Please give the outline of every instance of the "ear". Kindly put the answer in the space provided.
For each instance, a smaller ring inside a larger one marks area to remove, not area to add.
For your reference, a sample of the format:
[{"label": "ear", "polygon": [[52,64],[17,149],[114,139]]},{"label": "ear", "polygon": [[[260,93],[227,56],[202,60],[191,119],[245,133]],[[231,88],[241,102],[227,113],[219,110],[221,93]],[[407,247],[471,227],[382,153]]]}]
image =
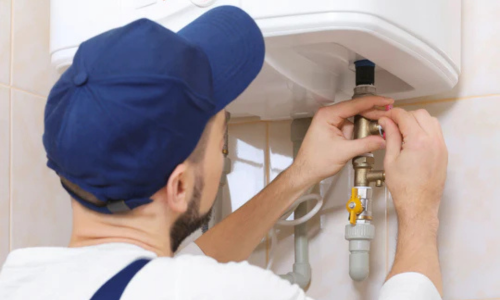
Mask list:
[{"label": "ear", "polygon": [[188,193],[189,182],[189,178],[186,164],[182,163],[177,166],[172,173],[169,178],[167,184],[165,188],[166,192],[166,198],[167,204],[171,210],[175,213],[182,214],[187,210],[189,202]]}]

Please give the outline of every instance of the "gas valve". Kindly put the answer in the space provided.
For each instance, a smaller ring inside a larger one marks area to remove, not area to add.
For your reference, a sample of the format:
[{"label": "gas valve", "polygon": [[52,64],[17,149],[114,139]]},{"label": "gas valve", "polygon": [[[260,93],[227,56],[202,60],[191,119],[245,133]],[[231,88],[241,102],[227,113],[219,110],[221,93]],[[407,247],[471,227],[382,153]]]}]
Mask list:
[{"label": "gas valve", "polygon": [[346,208],[349,213],[349,218],[350,224],[354,225],[356,224],[357,216],[362,213],[364,209],[360,200],[360,197],[358,196],[358,192],[356,188],[352,188],[351,197],[346,204]]}]

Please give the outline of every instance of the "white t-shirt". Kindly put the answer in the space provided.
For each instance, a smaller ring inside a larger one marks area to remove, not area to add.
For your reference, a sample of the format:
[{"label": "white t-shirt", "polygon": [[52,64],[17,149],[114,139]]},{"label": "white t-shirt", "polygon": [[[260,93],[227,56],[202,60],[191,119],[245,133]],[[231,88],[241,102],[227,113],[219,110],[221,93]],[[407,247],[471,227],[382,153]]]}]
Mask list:
[{"label": "white t-shirt", "polygon": [[[76,248],[29,248],[16,250],[10,253],[0,273],[0,300],[24,300],[28,299],[53,300],[65,299],[88,300],[106,281],[132,262],[141,258],[153,259],[130,281],[122,296],[121,300],[133,300],[142,299],[157,300],[161,299],[170,300],[208,300],[212,299],[223,300],[245,299],[274,300],[312,300],[296,285],[292,285],[269,271],[250,265],[246,262],[221,264],[211,258],[201,255],[193,255],[185,253],[203,254],[195,244],[190,245],[179,255],[173,258],[165,257],[157,257],[154,253],[131,244],[119,243],[111,243],[95,246]],[[386,283],[382,290],[381,299],[386,300],[400,299],[425,300],[440,300],[439,294],[428,278],[415,272],[396,276]]]}]

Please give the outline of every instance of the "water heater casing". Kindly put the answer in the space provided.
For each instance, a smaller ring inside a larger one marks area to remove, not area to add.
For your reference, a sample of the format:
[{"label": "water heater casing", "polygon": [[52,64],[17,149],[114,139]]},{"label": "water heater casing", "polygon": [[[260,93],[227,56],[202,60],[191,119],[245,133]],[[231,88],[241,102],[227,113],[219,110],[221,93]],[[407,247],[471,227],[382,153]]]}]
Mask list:
[{"label": "water heater casing", "polygon": [[175,32],[209,9],[221,5],[232,5],[241,7],[256,20],[266,39],[266,64],[257,78],[243,94],[228,107],[234,117],[256,116],[262,119],[279,119],[312,115],[319,107],[350,98],[355,84],[353,61],[365,58],[377,63],[376,84],[380,94],[398,99],[409,98],[433,94],[449,90],[457,83],[460,72],[461,0],[426,0],[412,1],[390,0],[356,0],[342,1],[320,0],[219,0],[215,1],[185,0],[51,0],[51,52],[53,65],[61,71],[69,66],[79,44],[94,35],[144,17],[154,20]]}]

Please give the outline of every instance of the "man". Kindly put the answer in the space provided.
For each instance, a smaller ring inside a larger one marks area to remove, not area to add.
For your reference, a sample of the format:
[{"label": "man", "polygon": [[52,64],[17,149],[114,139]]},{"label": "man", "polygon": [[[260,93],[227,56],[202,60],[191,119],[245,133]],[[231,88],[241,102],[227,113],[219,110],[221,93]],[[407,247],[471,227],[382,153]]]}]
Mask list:
[{"label": "man", "polygon": [[[308,299],[300,288],[281,279],[268,271],[244,263],[234,263],[246,259],[277,220],[298,197],[318,181],[335,174],[354,156],[386,147],[387,151],[385,163],[387,185],[393,196],[399,223],[398,248],[393,268],[381,293],[381,299],[440,299],[441,283],[436,241],[438,223],[437,214],[446,174],[447,154],[438,122],[424,111],[406,112],[399,108],[385,113],[375,108],[392,104],[394,100],[380,97],[366,97],[320,109],[315,116],[294,163],[259,194],[188,247],[186,251],[202,255],[173,255],[182,240],[206,221],[215,197],[222,170],[223,158],[222,149],[226,124],[225,106],[235,99],[254,79],[262,67],[264,55],[263,38],[254,21],[239,8],[220,7],[210,11],[176,34],[149,20],[140,20],[100,35],[82,43],[71,66],[52,89],[46,106],[44,142],[49,166],[58,174],[64,187],[72,197],[73,231],[69,248],[36,248],[15,250],[9,256],[0,275],[0,299]],[[357,114],[378,120],[387,133],[387,141],[375,136],[360,140],[350,140],[354,126],[346,119]]]}]

